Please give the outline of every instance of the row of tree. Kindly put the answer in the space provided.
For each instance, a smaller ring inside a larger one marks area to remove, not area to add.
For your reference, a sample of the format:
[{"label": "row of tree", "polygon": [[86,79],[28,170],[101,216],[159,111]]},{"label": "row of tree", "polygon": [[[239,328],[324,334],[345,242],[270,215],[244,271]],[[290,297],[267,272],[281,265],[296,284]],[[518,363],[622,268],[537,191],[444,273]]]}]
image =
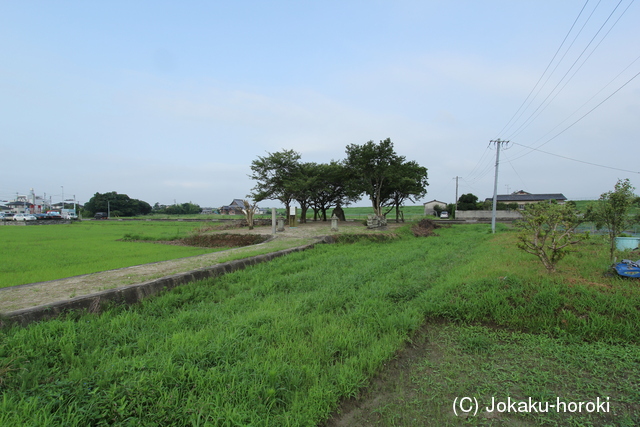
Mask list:
[{"label": "row of tree", "polygon": [[190,214],[198,214],[202,212],[202,208],[198,204],[194,204],[190,202],[186,203],[169,205],[163,205],[156,202],[152,209],[152,213],[165,214],[169,215]]},{"label": "row of tree", "polygon": [[302,210],[300,221],[306,223],[306,212],[309,208],[313,210],[315,219],[320,218],[327,220],[327,211],[333,207],[339,212],[341,207],[360,200],[364,194],[370,199],[375,216],[385,215],[395,208],[397,221],[399,217],[399,208],[408,200],[414,202],[426,195],[427,179],[427,169],[414,161],[407,161],[405,157],[397,154],[389,138],[377,144],[371,141],[361,145],[351,144],[346,147],[347,157],[343,160],[326,163],[302,162],[301,155],[293,150],[282,150],[254,160],[251,165],[252,173],[250,177],[257,182],[249,197],[258,202],[265,200],[279,200],[287,209],[296,201]]}]

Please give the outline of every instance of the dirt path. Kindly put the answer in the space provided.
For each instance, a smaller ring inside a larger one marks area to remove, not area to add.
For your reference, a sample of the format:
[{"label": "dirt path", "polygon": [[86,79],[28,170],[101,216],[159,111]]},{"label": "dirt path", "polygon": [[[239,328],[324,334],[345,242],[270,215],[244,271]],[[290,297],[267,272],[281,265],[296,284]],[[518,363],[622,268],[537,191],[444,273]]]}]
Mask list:
[{"label": "dirt path", "polygon": [[[368,230],[359,222],[340,223],[338,233],[332,232],[330,222],[313,222],[292,228],[286,227],[284,232],[279,233],[271,240],[265,243],[185,258],[140,265],[50,281],[16,286],[0,289],[0,312],[4,313],[90,294],[105,290],[139,283],[178,273],[186,272],[235,259],[248,257],[303,245],[313,242],[317,236],[347,233],[380,233],[381,231]],[[271,235],[271,227],[257,227],[252,230],[247,228],[241,229],[219,231],[222,233]],[[391,224],[386,232],[394,230],[399,225]]]}]

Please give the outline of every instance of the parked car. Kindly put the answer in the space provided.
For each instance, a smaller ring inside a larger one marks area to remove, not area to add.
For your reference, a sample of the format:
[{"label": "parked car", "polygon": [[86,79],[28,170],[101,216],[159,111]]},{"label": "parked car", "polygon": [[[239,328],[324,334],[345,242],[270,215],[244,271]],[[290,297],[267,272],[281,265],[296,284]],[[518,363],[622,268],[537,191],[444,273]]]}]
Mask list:
[{"label": "parked car", "polygon": [[59,212],[55,211],[49,211],[45,214],[50,218],[48,219],[62,219],[62,217]]},{"label": "parked car", "polygon": [[30,214],[27,214],[19,213],[14,216],[13,220],[18,221],[34,221],[37,219],[34,215]]},{"label": "parked car", "polygon": [[36,213],[38,214],[34,214],[37,220],[46,220],[51,218],[48,215],[40,213]]},{"label": "parked car", "polygon": [[97,212],[94,216],[94,217],[96,220],[103,219],[108,219],[108,213],[104,212]]},{"label": "parked car", "polygon": [[0,220],[6,221],[11,220],[13,220],[14,215],[13,213],[5,212],[0,212]]},{"label": "parked car", "polygon": [[69,212],[63,214],[63,219],[68,219],[73,220],[78,219],[78,217],[75,213]]},{"label": "parked car", "polygon": [[444,219],[449,218],[449,215],[447,211],[442,211],[440,215],[440,218]]}]

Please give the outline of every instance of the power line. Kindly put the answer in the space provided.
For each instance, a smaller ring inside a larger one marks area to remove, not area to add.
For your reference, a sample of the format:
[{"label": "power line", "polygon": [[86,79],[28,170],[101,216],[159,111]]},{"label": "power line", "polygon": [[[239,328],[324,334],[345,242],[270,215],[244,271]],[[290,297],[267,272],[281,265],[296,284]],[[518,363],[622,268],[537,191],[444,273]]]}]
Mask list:
[{"label": "power line", "polygon": [[608,83],[601,89],[585,102],[570,115],[564,120],[557,125],[537,140],[534,142],[537,142],[541,140],[570,119],[573,116],[581,109],[584,107],[598,95],[606,89],[610,85],[637,61],[640,60],[640,56],[638,56],[626,67]]},{"label": "power line", "polygon": [[[575,26],[583,12],[590,0],[587,0],[580,11],[563,40],[550,61],[536,83],[520,106],[502,129],[499,134],[501,134],[506,131],[513,120],[520,111],[531,96],[540,83],[554,61]],[[522,113],[519,117],[517,118],[521,117]]]},{"label": "power line", "polygon": [[[513,143],[513,144],[535,151],[561,158],[581,163],[604,168],[625,172],[629,173],[633,173],[640,174],[640,171],[634,171],[613,167],[594,163],[580,160],[561,155],[556,154],[541,150],[537,148],[525,146],[525,145],[517,143]],[[510,162],[524,156],[521,156],[509,161]]]},{"label": "power line", "polygon": [[[638,72],[631,78],[621,86],[599,103],[571,124],[548,140],[542,144],[537,147],[541,147],[545,145],[565,132],[576,124],[608,100],[638,76],[640,72]],[[528,152],[510,160],[514,161],[526,155],[531,154]],[[525,146],[521,144],[517,144],[530,149],[531,150],[542,151],[535,148]]]},{"label": "power line", "polygon": [[[569,68],[541,103],[529,116],[508,138],[513,138],[532,123],[548,106],[566,86],[571,81],[575,75],[607,36],[611,30],[617,23],[624,14],[633,1],[629,5],[610,29],[574,73],[568,78],[563,86],[558,91],[558,88],[565,80],[569,74],[580,60],[611,18],[622,2],[624,0],[620,0],[604,22]],[[541,111],[537,114],[536,114],[539,110]]]},{"label": "power line", "polygon": [[604,27],[613,15],[622,2],[622,0],[620,0],[616,6],[577,58],[552,90],[537,108],[531,114],[524,123],[517,128],[508,138],[514,138],[540,116],[542,113],[563,90],[580,70],[593,54],[613,29],[632,4],[634,0],[632,0],[626,8],[578,67],[564,83],[561,88],[557,90],[560,85],[582,57]]}]

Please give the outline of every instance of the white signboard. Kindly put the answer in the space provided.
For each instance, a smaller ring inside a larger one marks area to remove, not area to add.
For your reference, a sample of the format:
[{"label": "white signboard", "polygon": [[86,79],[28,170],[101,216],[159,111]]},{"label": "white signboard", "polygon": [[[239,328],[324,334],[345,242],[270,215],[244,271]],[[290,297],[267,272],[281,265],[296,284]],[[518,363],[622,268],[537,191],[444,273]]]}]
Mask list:
[{"label": "white signboard", "polygon": [[290,211],[289,215],[294,215],[295,217],[296,213],[296,207],[290,207]]}]

